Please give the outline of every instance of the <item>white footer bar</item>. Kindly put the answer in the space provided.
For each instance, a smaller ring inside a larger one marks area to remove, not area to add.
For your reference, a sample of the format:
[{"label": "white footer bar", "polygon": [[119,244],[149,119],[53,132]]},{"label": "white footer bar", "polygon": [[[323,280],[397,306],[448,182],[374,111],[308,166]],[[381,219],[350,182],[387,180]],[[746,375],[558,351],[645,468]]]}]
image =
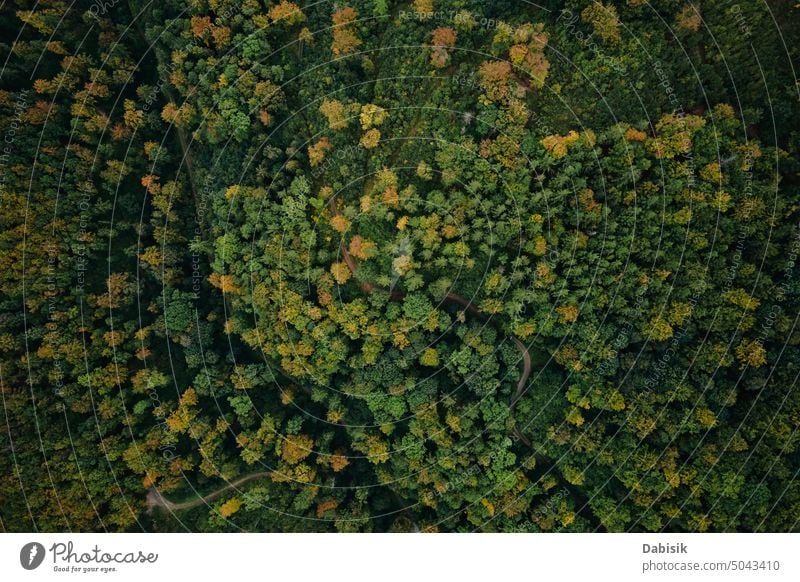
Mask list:
[{"label": "white footer bar", "polygon": [[159,580],[243,582],[253,580],[316,580],[334,582],[495,581],[520,582],[551,579],[566,580],[734,580],[741,581],[800,580],[800,536],[794,534],[375,534],[4,534],[0,536],[0,571],[2,580],[103,580],[126,581]]}]

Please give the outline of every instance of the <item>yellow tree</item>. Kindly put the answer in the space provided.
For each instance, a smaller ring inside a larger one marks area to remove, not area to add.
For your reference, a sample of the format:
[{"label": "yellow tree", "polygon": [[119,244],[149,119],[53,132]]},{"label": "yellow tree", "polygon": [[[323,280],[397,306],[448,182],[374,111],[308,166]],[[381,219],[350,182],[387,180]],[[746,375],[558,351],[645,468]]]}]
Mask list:
[{"label": "yellow tree", "polygon": [[344,104],[337,100],[324,100],[319,109],[322,114],[326,117],[330,130],[337,130],[346,128],[349,124],[349,120],[347,117],[347,110]]},{"label": "yellow tree", "polygon": [[337,11],[333,15],[333,38],[331,49],[336,57],[354,53],[362,43],[361,39],[358,36],[355,27],[352,23],[358,18],[358,13],[353,7],[344,7]]}]

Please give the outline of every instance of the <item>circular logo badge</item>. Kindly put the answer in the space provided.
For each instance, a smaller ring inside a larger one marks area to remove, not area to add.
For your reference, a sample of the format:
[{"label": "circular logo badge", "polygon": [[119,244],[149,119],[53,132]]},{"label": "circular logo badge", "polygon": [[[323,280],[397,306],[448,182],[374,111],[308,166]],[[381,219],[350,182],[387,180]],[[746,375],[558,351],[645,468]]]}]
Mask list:
[{"label": "circular logo badge", "polygon": [[45,549],[43,545],[37,542],[30,542],[23,546],[20,552],[20,562],[23,568],[27,570],[33,570],[40,566],[45,557]]}]

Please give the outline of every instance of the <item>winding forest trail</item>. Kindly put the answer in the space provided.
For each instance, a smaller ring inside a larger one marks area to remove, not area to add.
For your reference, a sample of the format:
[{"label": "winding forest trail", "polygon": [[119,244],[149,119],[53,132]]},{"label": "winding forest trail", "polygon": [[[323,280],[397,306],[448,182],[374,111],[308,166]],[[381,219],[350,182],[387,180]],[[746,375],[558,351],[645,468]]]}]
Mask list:
[{"label": "winding forest trail", "polygon": [[[191,509],[208,503],[231,489],[236,489],[240,486],[250,481],[269,477],[271,473],[262,471],[247,474],[236,480],[232,481],[204,496],[182,502],[173,502],[165,498],[154,486],[148,490],[146,501],[149,513],[155,508],[159,507],[171,512]],[[519,400],[523,394],[532,369],[531,357],[528,349],[517,337],[509,336],[522,357],[523,368],[522,373],[511,399],[510,405],[512,414]],[[358,265],[342,241],[340,248],[344,261],[361,289],[366,293],[372,293],[380,288],[368,281],[362,281],[357,278]],[[487,315],[479,310],[473,303],[457,294],[449,292],[445,297],[446,300],[459,304],[467,311],[482,319],[488,319]],[[515,425],[512,432],[516,438],[530,448],[532,445],[530,441]],[[393,301],[399,301],[406,297],[404,293],[397,291],[391,291],[390,296]],[[331,206],[335,216],[340,213],[334,202]]]},{"label": "winding forest trail", "polygon": [[261,471],[247,474],[240,478],[230,482],[207,495],[182,502],[173,502],[165,498],[155,487],[151,487],[148,491],[146,502],[149,513],[156,507],[160,507],[171,512],[191,509],[208,503],[231,489],[236,489],[245,483],[250,481],[269,477],[272,473]]},{"label": "winding forest trail", "polygon": [[[509,336],[522,355],[523,363],[523,372],[517,385],[516,391],[512,397],[510,406],[512,416],[517,403],[523,394],[532,369],[531,357],[528,349],[517,337]],[[516,437],[528,447],[532,449],[532,444],[528,438],[520,431],[515,422],[513,432]]]}]

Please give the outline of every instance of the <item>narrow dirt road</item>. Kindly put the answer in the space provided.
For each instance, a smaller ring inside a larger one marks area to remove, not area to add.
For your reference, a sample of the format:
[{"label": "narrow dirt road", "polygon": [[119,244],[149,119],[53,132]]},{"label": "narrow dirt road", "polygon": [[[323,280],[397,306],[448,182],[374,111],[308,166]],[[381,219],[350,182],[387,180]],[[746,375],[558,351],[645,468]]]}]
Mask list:
[{"label": "narrow dirt road", "polygon": [[[257,472],[248,474],[221,487],[205,496],[182,502],[176,503],[167,499],[154,487],[149,489],[146,500],[149,513],[155,508],[159,507],[171,512],[191,509],[208,503],[231,489],[236,489],[240,486],[250,481],[268,477],[270,472]],[[508,336],[521,354],[523,365],[523,370],[510,403],[512,415],[518,401],[524,393],[532,368],[530,353],[527,347],[517,338],[513,336]],[[380,289],[370,282],[358,280],[356,274],[359,267],[342,241],[340,247],[343,258],[362,291],[366,293],[371,293]],[[447,293],[445,299],[458,304],[471,313],[483,319],[488,319],[487,315],[479,310],[473,303],[454,293]],[[532,447],[530,440],[515,426],[513,430],[514,436],[528,447]],[[390,296],[393,301],[401,301],[406,294],[398,291],[392,291]],[[331,207],[336,215],[339,211],[338,208],[333,203]]]},{"label": "narrow dirt road", "polygon": [[[512,417],[515,408],[518,401],[524,393],[532,368],[530,355],[529,351],[520,340],[513,336],[509,336],[521,353],[523,360],[523,372],[517,385],[516,390],[511,400],[511,411]],[[532,448],[532,443],[515,425],[513,430],[514,436],[530,448]]]},{"label": "narrow dirt road", "polygon": [[146,501],[149,513],[156,507],[160,507],[170,512],[186,510],[203,505],[207,505],[216,498],[228,491],[232,489],[236,489],[240,486],[250,481],[269,477],[271,472],[254,472],[246,475],[228,483],[216,490],[204,496],[195,498],[187,501],[175,503],[165,498],[155,487],[151,487],[148,491]]}]

